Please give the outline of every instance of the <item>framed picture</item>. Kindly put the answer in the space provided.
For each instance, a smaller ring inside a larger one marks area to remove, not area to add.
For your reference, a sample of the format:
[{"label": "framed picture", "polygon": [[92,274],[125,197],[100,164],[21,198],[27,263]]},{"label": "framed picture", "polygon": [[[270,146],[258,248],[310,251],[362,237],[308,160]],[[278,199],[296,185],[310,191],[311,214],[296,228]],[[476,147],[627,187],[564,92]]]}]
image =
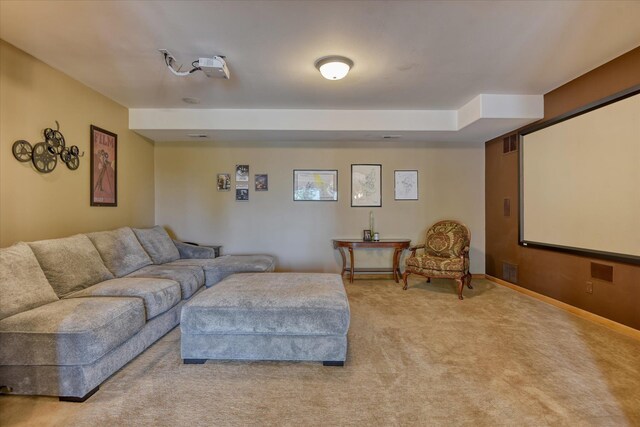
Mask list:
[{"label": "framed picture", "polygon": [[249,165],[236,165],[236,181],[239,182],[248,182],[249,180]]},{"label": "framed picture", "polygon": [[256,174],[254,178],[255,180],[255,191],[268,191],[268,175],[266,174]]},{"label": "framed picture", "polygon": [[394,196],[395,200],[418,200],[418,170],[394,170]]},{"label": "framed picture", "polygon": [[249,191],[248,184],[237,184],[236,187],[236,201],[248,201],[249,199]]},{"label": "framed picture", "polygon": [[220,173],[218,174],[217,175],[217,190],[220,191],[229,191],[231,187],[231,181],[230,174],[226,173]]},{"label": "framed picture", "polygon": [[381,186],[382,182],[382,165],[378,164],[351,164],[351,207],[382,207],[382,202]]},{"label": "framed picture", "polygon": [[371,230],[363,230],[363,240],[366,241],[371,241],[372,239],[372,237]]},{"label": "framed picture", "polygon": [[117,206],[117,135],[93,125],[90,125],[90,206]]},{"label": "framed picture", "polygon": [[293,170],[293,201],[338,201],[338,170]]}]

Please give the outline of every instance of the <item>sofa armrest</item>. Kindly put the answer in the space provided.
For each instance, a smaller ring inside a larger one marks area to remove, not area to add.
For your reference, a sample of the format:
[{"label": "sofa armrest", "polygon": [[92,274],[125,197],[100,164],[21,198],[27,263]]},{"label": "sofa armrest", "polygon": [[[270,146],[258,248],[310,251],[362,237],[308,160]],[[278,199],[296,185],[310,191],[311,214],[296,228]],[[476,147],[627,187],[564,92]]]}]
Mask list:
[{"label": "sofa armrest", "polygon": [[216,258],[216,251],[214,248],[187,243],[180,241],[174,239],[173,241],[179,252],[181,259],[203,259]]}]

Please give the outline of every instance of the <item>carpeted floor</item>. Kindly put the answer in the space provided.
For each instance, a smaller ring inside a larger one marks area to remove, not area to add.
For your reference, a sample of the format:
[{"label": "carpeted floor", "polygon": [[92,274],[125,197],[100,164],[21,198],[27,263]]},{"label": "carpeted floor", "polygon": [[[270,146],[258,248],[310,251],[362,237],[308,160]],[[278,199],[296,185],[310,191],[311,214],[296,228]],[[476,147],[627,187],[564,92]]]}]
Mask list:
[{"label": "carpeted floor", "polygon": [[309,426],[361,425],[365,426],[448,425],[554,425],[640,425],[640,342],[485,280],[474,280],[475,290],[465,290],[465,301],[457,301],[453,282],[441,280],[428,284],[416,277],[407,292],[390,280],[346,282],[351,308],[348,361],[344,367],[324,367],[318,363],[268,362],[208,362],[203,365],[182,365],[179,348],[180,333],[178,327],[104,383],[99,392],[83,404],[59,403],[56,398],[0,396],[0,425],[114,426],[127,425],[180,426],[237,426],[260,425]]}]

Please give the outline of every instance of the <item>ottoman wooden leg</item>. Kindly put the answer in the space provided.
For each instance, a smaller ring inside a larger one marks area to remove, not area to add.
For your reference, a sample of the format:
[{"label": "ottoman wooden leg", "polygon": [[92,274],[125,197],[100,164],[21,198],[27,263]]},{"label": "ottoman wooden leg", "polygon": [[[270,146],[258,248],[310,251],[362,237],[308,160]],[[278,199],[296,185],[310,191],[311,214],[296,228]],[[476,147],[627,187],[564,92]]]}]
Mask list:
[{"label": "ottoman wooden leg", "polygon": [[186,364],[203,364],[205,363],[207,359],[183,359],[183,363]]},{"label": "ottoman wooden leg", "polygon": [[323,361],[323,366],[337,366],[341,367],[344,366],[344,361]]}]

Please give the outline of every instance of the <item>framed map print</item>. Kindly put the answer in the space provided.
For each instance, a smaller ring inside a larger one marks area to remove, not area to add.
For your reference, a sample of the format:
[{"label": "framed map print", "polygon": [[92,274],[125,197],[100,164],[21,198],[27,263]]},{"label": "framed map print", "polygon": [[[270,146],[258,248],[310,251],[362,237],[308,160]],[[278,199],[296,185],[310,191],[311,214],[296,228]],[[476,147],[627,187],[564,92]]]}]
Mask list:
[{"label": "framed map print", "polygon": [[338,201],[338,188],[337,184],[338,174],[338,170],[294,170],[293,185],[293,201]]},{"label": "framed map print", "polygon": [[381,192],[382,182],[382,165],[378,164],[351,164],[351,207],[382,207],[382,196]]},{"label": "framed map print", "polygon": [[418,200],[418,170],[396,170],[394,173],[394,196],[395,200]]},{"label": "framed map print", "polygon": [[117,135],[113,133],[92,125],[90,125],[90,206],[104,206],[117,207]]}]

